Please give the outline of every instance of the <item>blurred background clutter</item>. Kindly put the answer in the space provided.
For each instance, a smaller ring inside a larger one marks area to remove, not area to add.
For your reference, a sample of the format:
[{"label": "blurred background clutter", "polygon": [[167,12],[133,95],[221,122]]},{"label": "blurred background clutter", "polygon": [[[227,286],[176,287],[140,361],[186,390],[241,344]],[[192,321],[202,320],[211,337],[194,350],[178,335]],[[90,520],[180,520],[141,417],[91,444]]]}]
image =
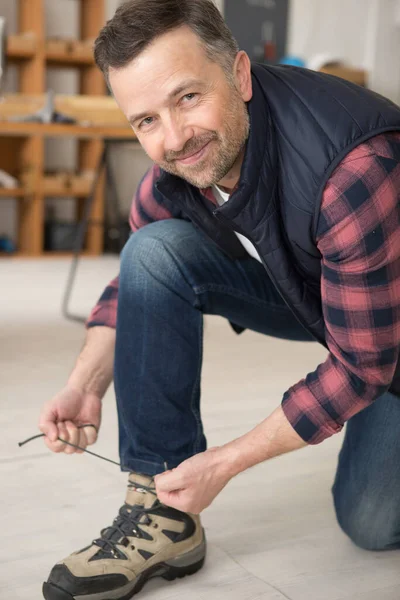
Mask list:
[{"label": "blurred background clutter", "polygon": [[[112,0],[0,0],[3,78],[2,91],[4,95],[0,104],[0,256],[9,255],[43,257],[73,251],[79,237],[84,255],[98,256],[105,251],[118,252],[126,239],[126,223],[130,201],[138,182],[150,163],[136,142],[124,118],[107,92],[104,82],[93,61],[92,44],[103,23],[112,16],[120,1]],[[397,102],[400,102],[400,0],[335,0],[216,0],[240,44],[254,61],[299,66],[331,73],[369,87]],[[87,220],[79,230],[86,214]]]}]

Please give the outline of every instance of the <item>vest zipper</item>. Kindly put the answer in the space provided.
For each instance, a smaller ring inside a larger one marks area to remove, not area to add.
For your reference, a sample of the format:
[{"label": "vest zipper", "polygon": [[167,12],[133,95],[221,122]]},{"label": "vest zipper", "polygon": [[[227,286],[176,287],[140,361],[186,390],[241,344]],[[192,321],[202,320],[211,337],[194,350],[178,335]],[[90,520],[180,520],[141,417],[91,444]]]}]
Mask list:
[{"label": "vest zipper", "polygon": [[302,326],[312,335],[317,342],[321,344],[326,348],[327,348],[326,342],[321,340],[317,338],[313,331],[311,331],[308,325],[301,316],[296,309],[293,308],[289,303],[282,292],[280,287],[272,273],[269,267],[265,262],[262,255],[259,251],[257,245],[246,235],[241,231],[237,231],[232,225],[230,220],[220,213],[218,209],[213,211],[214,217],[218,220],[224,223],[226,227],[235,233],[238,233],[247,239],[255,248],[261,260],[261,262],[267,273],[271,281],[282,298],[289,309],[294,315]]}]

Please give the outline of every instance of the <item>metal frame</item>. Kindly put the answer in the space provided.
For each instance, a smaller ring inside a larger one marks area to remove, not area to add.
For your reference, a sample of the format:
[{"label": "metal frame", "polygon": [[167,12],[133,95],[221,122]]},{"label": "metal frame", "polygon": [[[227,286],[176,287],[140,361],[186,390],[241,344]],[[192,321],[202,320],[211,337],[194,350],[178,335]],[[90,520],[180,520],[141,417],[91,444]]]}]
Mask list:
[{"label": "metal frame", "polygon": [[[89,225],[103,225],[105,221],[94,221],[90,217],[98,184],[103,173],[105,170],[106,177],[106,205],[113,210],[119,228],[121,228],[122,220],[119,198],[113,172],[109,158],[111,144],[124,142],[132,144],[132,140],[111,138],[104,140],[104,148],[96,168],[96,172],[91,191],[85,202],[82,216],[74,243],[73,256],[62,301],[62,313],[65,318],[76,322],[85,323],[87,317],[75,314],[69,311],[69,307],[79,262],[84,245],[85,237]],[[120,235],[120,250],[122,250],[122,235]],[[108,189],[111,193],[107,193]]]}]

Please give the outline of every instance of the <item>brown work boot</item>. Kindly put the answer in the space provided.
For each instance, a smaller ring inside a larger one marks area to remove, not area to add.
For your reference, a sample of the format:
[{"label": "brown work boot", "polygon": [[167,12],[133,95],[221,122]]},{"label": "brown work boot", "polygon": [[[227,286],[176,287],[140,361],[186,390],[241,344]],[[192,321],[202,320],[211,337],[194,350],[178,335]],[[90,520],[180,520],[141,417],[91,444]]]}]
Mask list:
[{"label": "brown work boot", "polygon": [[205,536],[198,516],[187,514],[161,504],[157,499],[154,482],[152,477],[130,473],[126,501],[112,525],[101,531],[100,538],[93,541],[91,545],[71,555],[54,566],[47,582],[43,584],[43,594],[46,600],[128,600],[141,590],[146,581],[155,576],[170,580],[197,572],[203,566],[206,550]]}]

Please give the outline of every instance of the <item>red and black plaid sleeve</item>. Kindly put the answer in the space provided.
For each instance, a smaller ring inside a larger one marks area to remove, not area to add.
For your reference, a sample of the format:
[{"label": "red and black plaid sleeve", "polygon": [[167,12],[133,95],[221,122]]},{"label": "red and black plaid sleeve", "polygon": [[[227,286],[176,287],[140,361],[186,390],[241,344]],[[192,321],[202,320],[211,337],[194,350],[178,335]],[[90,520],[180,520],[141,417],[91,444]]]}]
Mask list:
[{"label": "red and black plaid sleeve", "polygon": [[[147,172],[141,181],[132,202],[130,217],[130,225],[133,232],[148,224],[156,221],[180,216],[177,212],[175,215],[172,208],[166,206],[163,197],[157,191],[154,185],[160,175],[160,168],[154,164]],[[106,287],[97,304],[93,309],[86,323],[87,328],[98,326],[107,326],[112,328],[116,328],[116,322],[118,295],[119,277],[117,277]]]},{"label": "red and black plaid sleeve", "polygon": [[322,256],[321,292],[329,354],[325,362],[286,393],[282,404],[285,414],[296,431],[307,443],[316,444],[340,430],[346,421],[381,396],[390,386],[399,355],[400,323],[400,133],[390,133],[378,136],[353,150],[333,173],[324,191],[318,228],[317,243]]}]

